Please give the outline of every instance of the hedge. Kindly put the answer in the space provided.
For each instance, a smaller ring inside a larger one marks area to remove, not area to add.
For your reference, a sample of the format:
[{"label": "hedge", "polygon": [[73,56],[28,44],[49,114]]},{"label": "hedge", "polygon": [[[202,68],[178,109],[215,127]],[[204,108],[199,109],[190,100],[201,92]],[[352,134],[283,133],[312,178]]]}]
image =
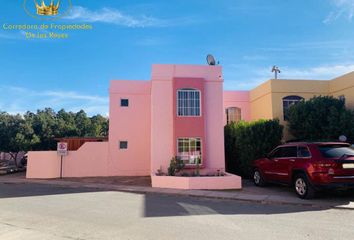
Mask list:
[{"label": "hedge", "polygon": [[345,101],[329,96],[317,96],[319,97],[314,97],[306,101],[302,101],[297,104],[292,106],[289,110],[289,128],[290,132],[297,140],[312,141],[338,141],[339,136],[343,135],[347,136],[348,142],[354,143],[354,111],[346,108]]},{"label": "hedge", "polygon": [[245,178],[250,178],[252,173],[252,164],[254,160],[264,156],[281,143],[283,132],[283,126],[279,124],[279,120],[275,119],[276,120],[260,120],[252,122],[247,122],[241,121],[237,123],[233,123],[226,125],[224,129],[225,137],[225,147],[226,171],[232,173],[236,174]]}]

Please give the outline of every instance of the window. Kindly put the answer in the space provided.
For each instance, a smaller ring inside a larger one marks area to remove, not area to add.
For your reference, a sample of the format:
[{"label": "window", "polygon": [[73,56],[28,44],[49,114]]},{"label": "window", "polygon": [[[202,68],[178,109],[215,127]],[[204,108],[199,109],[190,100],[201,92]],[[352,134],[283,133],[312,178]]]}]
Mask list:
[{"label": "window", "polygon": [[301,158],[311,157],[311,154],[307,147],[300,146],[299,148],[298,146],[298,157]]},{"label": "window", "polygon": [[128,142],[126,141],[120,141],[119,144],[119,149],[127,149],[128,147]]},{"label": "window", "polygon": [[201,139],[199,138],[179,138],[177,141],[177,156],[186,164],[190,164],[194,165],[198,163],[198,161],[200,165],[202,161],[201,154]]},{"label": "window", "polygon": [[319,145],[318,148],[320,151],[323,157],[328,158],[339,158],[344,156],[345,155],[354,155],[354,150],[348,146],[346,145]]},{"label": "window", "polygon": [[226,109],[227,120],[227,124],[231,124],[229,123],[234,122],[236,123],[240,121],[241,119],[241,109],[236,107],[231,107]]},{"label": "window", "polygon": [[283,109],[284,119],[286,122],[289,118],[289,110],[291,106],[295,105],[299,102],[303,100],[303,98],[299,96],[288,96],[283,98]]},{"label": "window", "polygon": [[276,148],[278,149],[272,150],[274,151],[270,153],[269,158],[280,158],[281,156],[281,151],[282,153],[281,148]]},{"label": "window", "polygon": [[127,99],[121,99],[120,102],[120,106],[123,107],[128,107],[129,105],[129,100]]},{"label": "window", "polygon": [[270,158],[286,158],[297,157],[297,147],[281,147],[276,149],[270,154]]},{"label": "window", "polygon": [[201,105],[200,98],[200,92],[199,90],[191,89],[182,89],[177,91],[177,115],[180,116],[199,116],[201,115],[200,106]]},{"label": "window", "polygon": [[283,158],[296,158],[297,156],[297,147],[295,146],[293,147],[283,147],[282,150],[282,154],[281,154]]}]

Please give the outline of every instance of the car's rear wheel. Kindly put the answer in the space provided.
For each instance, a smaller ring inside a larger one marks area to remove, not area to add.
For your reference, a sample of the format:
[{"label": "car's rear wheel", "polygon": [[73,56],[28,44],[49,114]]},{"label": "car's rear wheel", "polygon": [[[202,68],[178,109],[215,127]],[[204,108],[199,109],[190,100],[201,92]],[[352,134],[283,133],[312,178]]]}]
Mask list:
[{"label": "car's rear wheel", "polygon": [[300,198],[305,199],[310,199],[314,197],[315,195],[315,191],[308,180],[305,174],[298,174],[294,179],[294,188],[296,193]]},{"label": "car's rear wheel", "polygon": [[260,169],[255,169],[253,175],[254,184],[257,186],[261,186],[259,187],[265,186],[266,183],[260,171],[258,170]]}]

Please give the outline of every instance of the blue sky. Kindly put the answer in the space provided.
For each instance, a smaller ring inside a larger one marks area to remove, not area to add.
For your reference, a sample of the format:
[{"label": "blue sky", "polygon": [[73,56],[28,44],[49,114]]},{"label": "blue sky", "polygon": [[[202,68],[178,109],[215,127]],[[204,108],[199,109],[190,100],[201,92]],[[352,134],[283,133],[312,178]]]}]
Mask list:
[{"label": "blue sky", "polygon": [[[72,0],[73,7],[69,15],[57,21],[35,19],[28,16],[22,8],[23,0],[7,1],[0,7],[0,110],[15,113],[22,113],[28,110],[34,111],[39,108],[51,107],[57,110],[61,108],[74,111],[83,109],[91,115],[98,113],[106,115],[108,111],[108,88],[110,79],[130,79],[149,80],[153,63],[204,64],[207,53],[212,53],[223,67],[225,89],[247,90],[272,77],[271,68],[275,63],[282,71],[280,78],[309,79],[329,79],[354,70],[354,0],[221,0],[217,1],[199,0],[142,1],[132,0],[104,0],[96,1]],[[52,22],[58,24],[88,23],[93,25],[93,31],[71,32],[68,40],[36,39],[25,40],[22,31],[3,31],[3,24],[39,24]]]}]

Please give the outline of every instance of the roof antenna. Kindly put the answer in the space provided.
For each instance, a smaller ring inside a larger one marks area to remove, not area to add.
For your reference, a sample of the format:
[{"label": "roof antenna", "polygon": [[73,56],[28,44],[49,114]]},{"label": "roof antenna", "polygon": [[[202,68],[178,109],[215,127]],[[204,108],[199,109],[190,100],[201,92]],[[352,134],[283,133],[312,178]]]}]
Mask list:
[{"label": "roof antenna", "polygon": [[281,73],[280,69],[279,69],[275,64],[272,68],[271,72],[274,72],[275,76],[275,79],[278,79],[278,73]]}]

